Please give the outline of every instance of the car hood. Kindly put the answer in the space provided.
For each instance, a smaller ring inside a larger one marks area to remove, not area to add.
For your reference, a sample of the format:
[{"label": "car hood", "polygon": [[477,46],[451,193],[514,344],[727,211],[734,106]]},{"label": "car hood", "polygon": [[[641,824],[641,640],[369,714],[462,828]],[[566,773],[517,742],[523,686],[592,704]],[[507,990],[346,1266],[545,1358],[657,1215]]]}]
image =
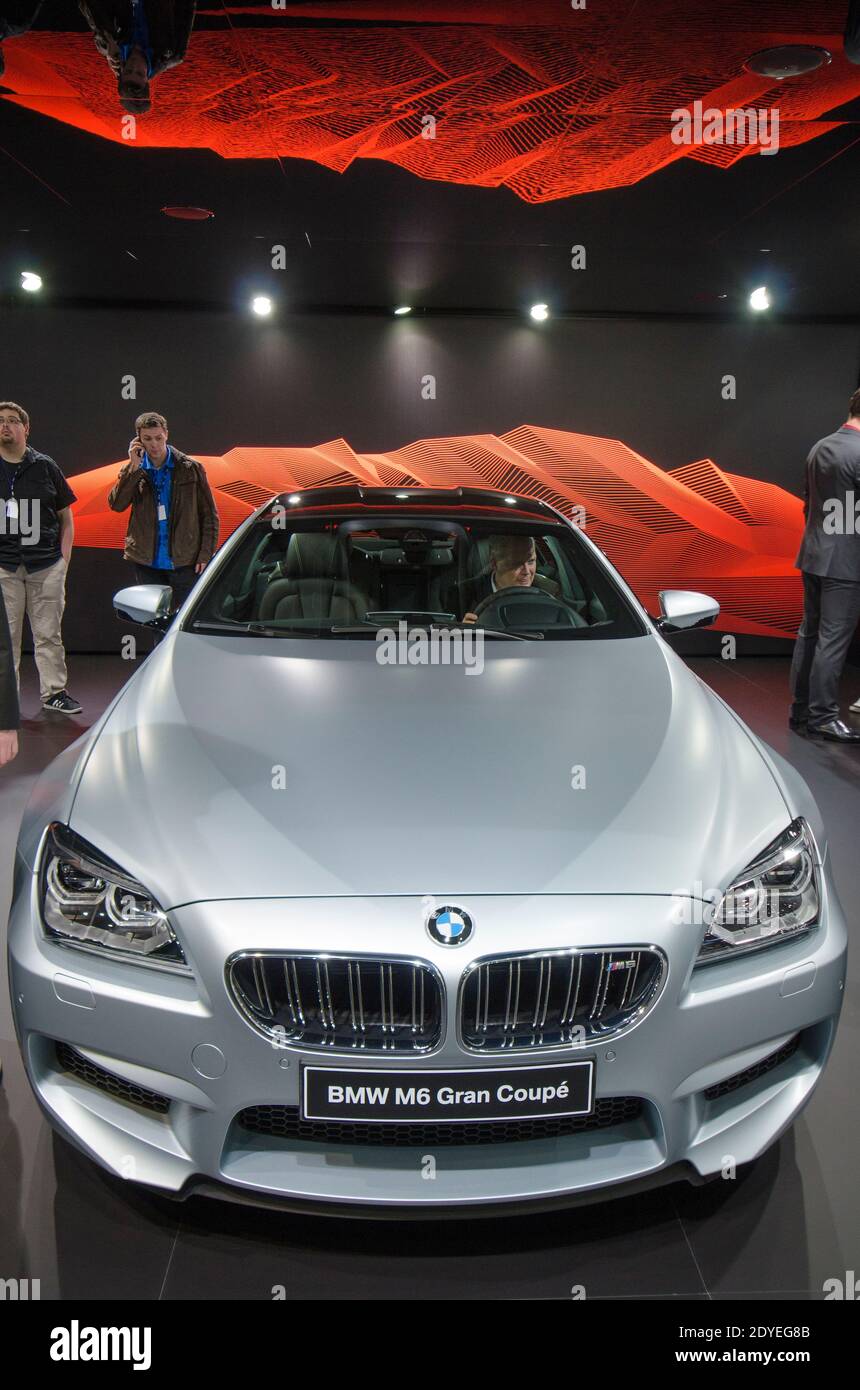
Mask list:
[{"label": "car hood", "polygon": [[564,643],[485,642],[482,673],[455,666],[389,666],[377,664],[375,643],[358,640],[259,639],[174,632],[160,645],[124,691],[95,738],[74,798],[72,828],[143,881],[165,907],[206,899],[275,896],[428,894],[440,900],[482,894],[691,894],[723,885],[791,819],[778,787],[750,733],[657,636]]}]

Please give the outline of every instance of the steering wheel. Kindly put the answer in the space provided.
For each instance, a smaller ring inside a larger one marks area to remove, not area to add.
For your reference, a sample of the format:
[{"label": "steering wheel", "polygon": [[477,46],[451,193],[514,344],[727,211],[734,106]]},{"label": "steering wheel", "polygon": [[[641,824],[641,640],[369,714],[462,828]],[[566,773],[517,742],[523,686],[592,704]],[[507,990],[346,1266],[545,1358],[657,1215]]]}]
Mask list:
[{"label": "steering wheel", "polygon": [[[501,605],[532,603],[536,602],[554,604],[564,616],[558,624],[562,626],[581,627],[588,625],[576,609],[572,602],[555,596],[535,587],[511,586],[496,591],[485,598],[474,611],[477,620],[483,620],[483,626],[492,627],[499,624]],[[502,629],[516,630],[515,624],[507,624]],[[490,612],[496,623],[486,621],[486,616]]]}]

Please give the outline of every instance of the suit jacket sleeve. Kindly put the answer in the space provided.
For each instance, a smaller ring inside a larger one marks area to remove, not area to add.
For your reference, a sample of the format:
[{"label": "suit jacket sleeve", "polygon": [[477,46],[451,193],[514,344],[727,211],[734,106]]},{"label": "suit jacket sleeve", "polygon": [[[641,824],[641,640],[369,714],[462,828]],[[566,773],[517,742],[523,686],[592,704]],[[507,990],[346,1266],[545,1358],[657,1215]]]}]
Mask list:
[{"label": "suit jacket sleeve", "polygon": [[2,592],[0,592],[0,730],[18,729],[19,725],[19,707],[11,639]]}]

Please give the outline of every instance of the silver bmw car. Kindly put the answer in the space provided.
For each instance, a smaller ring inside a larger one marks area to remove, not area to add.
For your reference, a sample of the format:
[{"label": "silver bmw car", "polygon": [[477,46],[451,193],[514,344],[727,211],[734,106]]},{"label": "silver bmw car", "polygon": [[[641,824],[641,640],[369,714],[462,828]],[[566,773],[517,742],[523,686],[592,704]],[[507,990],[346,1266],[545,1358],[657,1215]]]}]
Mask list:
[{"label": "silver bmw car", "polygon": [[674,654],[666,635],[715,620],[719,607],[705,595],[666,590],[652,618],[583,530],[542,501],[492,491],[371,489],[345,486],[272,498],[231,536],[177,615],[169,615],[170,589],[139,585],[115,595],[119,616],[164,634],[95,726],[51,764],[37,784],[20,829],[9,937],[11,987],[20,1045],[31,1084],[52,1125],[109,1172],[176,1198],[195,1192],[353,1216],[477,1214],[557,1204],[685,1178],[696,1183],[756,1159],[800,1113],[828,1061],[843,996],[847,933],[829,865],[826,831],[807,785]]}]

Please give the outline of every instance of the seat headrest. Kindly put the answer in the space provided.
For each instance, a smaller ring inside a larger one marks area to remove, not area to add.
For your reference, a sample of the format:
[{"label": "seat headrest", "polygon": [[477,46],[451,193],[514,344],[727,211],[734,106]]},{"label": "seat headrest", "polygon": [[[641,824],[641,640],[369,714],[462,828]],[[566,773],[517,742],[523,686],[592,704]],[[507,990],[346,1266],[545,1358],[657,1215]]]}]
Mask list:
[{"label": "seat headrest", "polygon": [[489,540],[487,537],[474,538],[472,545],[468,548],[467,563],[468,573],[471,578],[479,578],[490,574],[492,570]]},{"label": "seat headrest", "polygon": [[316,579],[321,578],[338,579],[347,577],[347,561],[345,551],[334,536],[322,534],[295,533],[290,538],[286,559],[285,572],[287,577],[293,579]]}]

